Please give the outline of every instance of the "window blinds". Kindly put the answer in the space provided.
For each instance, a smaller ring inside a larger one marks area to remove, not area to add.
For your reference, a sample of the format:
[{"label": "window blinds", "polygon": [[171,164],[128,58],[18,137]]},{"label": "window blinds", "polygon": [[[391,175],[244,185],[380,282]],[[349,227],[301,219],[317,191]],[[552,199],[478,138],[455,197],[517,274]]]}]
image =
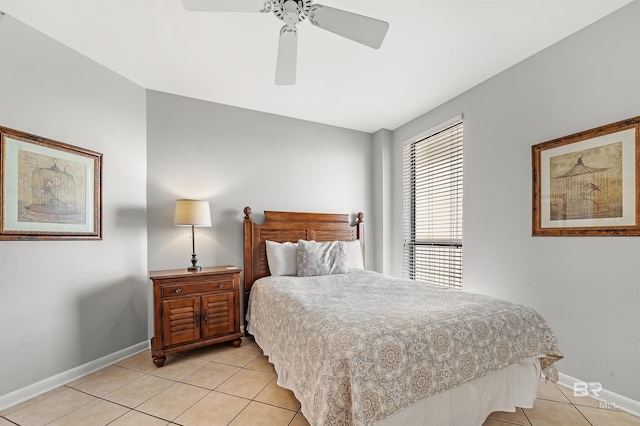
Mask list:
[{"label": "window blinds", "polygon": [[463,191],[463,122],[458,120],[424,138],[405,144],[403,155],[403,204],[404,276],[408,278],[456,288],[462,288],[462,221]]}]

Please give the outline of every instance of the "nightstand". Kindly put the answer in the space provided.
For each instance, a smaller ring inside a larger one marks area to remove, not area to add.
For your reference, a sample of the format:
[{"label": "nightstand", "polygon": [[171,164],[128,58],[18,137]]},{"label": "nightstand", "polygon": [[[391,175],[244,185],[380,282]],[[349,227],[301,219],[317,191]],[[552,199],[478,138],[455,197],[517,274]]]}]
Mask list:
[{"label": "nightstand", "polygon": [[235,348],[241,345],[239,294],[239,282],[240,268],[229,266],[217,266],[215,267],[204,267],[199,271],[188,271],[186,269],[153,271],[149,275],[153,283],[154,327],[154,336],[151,340],[151,351],[154,364],[158,367],[162,367],[166,360],[166,355],[231,340]]}]

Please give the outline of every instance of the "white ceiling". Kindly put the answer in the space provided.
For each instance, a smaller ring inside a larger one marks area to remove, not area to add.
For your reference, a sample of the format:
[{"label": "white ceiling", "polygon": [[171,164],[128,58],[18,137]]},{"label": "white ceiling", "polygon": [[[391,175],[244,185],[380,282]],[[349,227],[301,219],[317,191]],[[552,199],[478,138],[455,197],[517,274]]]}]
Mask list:
[{"label": "white ceiling", "polygon": [[369,132],[385,128],[392,130],[621,7],[632,0],[317,0],[322,4],[387,21],[391,25],[381,49],[375,50],[320,29],[305,21],[298,25],[298,73],[296,86],[275,86],[274,79],[279,30],[283,23],[272,14],[193,12],[184,11],[181,0],[0,0],[0,10],[33,27],[145,88],[261,111]]}]

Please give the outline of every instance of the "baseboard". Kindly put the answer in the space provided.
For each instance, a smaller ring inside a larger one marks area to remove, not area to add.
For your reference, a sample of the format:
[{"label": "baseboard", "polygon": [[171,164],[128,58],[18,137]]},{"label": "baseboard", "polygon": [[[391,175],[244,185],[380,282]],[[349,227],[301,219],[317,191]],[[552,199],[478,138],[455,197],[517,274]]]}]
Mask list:
[{"label": "baseboard", "polygon": [[35,397],[71,382],[93,372],[118,362],[128,357],[143,351],[149,348],[149,341],[147,340],[137,344],[71,369],[60,373],[23,388],[4,395],[0,396],[0,411]]},{"label": "baseboard", "polygon": [[[640,402],[604,389],[603,389],[598,392],[598,397],[591,395],[590,396],[595,399],[610,407],[615,407],[632,415],[640,417]],[[558,384],[570,389],[574,390],[574,383],[585,383],[583,381],[561,373],[559,373],[559,379]]]}]

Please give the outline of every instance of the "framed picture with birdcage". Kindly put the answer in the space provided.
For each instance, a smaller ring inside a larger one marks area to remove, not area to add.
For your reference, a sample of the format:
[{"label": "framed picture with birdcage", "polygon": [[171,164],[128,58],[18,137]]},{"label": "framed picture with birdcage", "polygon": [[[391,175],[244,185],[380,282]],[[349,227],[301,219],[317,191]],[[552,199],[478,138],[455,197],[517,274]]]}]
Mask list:
[{"label": "framed picture with birdcage", "polygon": [[0,126],[0,229],[0,240],[101,240],[101,178],[102,154],[96,152]]},{"label": "framed picture with birdcage", "polygon": [[640,236],[640,117],[635,117],[538,144],[532,147],[533,181],[533,236]]}]

